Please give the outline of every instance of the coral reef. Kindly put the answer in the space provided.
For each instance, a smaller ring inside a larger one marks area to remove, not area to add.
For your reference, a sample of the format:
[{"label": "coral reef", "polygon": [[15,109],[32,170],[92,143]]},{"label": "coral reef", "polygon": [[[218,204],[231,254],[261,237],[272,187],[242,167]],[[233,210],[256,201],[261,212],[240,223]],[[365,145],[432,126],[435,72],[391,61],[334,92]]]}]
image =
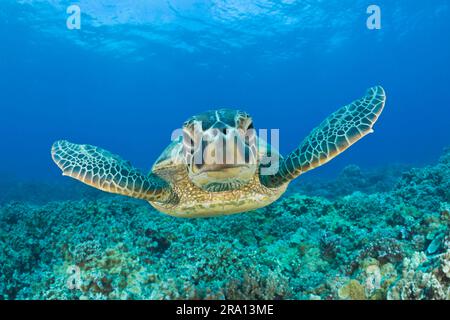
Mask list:
[{"label": "coral reef", "polygon": [[[321,191],[315,196],[304,194],[298,188],[269,207],[243,214],[205,219],[178,219],[158,213],[144,202],[117,196],[88,197],[83,200],[49,201],[24,201],[14,197],[0,205],[0,299],[450,299],[450,153],[448,149],[436,165],[407,171],[392,183],[394,172],[390,177],[380,178],[365,174],[355,167],[347,168],[336,181],[320,185]],[[334,194],[332,197],[318,196]]]},{"label": "coral reef", "polygon": [[395,186],[402,173],[411,168],[406,165],[401,165],[397,164],[369,170],[363,170],[356,165],[350,165],[344,168],[337,177],[333,180],[316,179],[308,177],[304,179],[293,182],[296,187],[296,191],[299,191],[303,194],[324,197],[330,199],[336,199],[343,196],[349,195],[357,191],[368,194],[391,191]]}]

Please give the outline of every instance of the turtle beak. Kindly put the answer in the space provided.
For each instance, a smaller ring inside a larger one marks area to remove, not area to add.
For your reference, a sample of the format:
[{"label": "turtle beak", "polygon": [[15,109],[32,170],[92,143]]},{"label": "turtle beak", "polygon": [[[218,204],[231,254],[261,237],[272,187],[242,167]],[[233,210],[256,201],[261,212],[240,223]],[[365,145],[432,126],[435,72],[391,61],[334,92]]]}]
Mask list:
[{"label": "turtle beak", "polygon": [[236,187],[249,182],[254,175],[256,170],[256,142],[248,143],[242,136],[238,130],[231,128],[227,130],[213,132],[209,130],[204,134],[201,141],[197,141],[197,143],[189,168],[191,180],[200,187],[205,188],[209,185],[217,186],[221,184],[229,186],[232,185]]},{"label": "turtle beak", "polygon": [[256,146],[248,145],[243,139],[236,129],[230,129],[225,132],[219,132],[215,134],[208,134],[204,136],[194,154],[192,161],[192,170],[197,173],[219,171],[234,172],[233,168],[249,167],[256,165]]}]

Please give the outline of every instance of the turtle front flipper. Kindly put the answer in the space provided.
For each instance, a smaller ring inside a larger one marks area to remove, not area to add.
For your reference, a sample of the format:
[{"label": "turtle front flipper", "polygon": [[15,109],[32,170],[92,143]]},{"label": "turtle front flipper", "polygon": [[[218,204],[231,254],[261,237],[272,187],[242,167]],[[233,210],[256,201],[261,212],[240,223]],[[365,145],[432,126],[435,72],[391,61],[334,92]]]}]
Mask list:
[{"label": "turtle front flipper", "polygon": [[51,150],[52,157],[54,161],[63,172],[63,175],[71,177],[91,186],[104,191],[141,199],[149,201],[155,201],[164,203],[176,201],[176,196],[167,182],[159,177],[153,174],[146,176],[128,162],[113,154],[103,149],[89,145],[81,145],[62,140],[54,143]]},{"label": "turtle front flipper", "polygon": [[300,175],[308,171],[326,163],[338,155],[359,140],[368,134],[373,132],[372,128],[384,108],[386,97],[384,89],[380,86],[369,89],[364,97],[338,110],[332,114],[308,135],[303,141],[298,148],[292,152],[280,163],[278,172],[273,175],[260,176],[262,183],[268,187],[277,187],[294,179]]}]

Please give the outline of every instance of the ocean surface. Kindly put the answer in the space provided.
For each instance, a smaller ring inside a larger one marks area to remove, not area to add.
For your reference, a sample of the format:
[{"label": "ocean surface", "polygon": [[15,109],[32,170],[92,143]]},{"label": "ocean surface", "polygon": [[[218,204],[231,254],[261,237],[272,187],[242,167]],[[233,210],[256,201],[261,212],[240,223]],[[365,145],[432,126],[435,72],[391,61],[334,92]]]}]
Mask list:
[{"label": "ocean surface", "polygon": [[[446,0],[421,1],[415,0],[327,0],[181,1],[48,0],[4,0],[0,2],[0,211],[0,299],[450,299],[450,152],[446,148],[450,146],[450,3]],[[243,110],[252,115],[256,128],[279,129],[281,154],[288,154],[329,114],[364,95],[367,88],[381,84],[386,91],[387,103],[372,133],[327,164],[298,178],[278,202],[256,211],[225,217],[185,220],[162,215],[145,202],[103,193],[62,175],[49,154],[52,143],[61,139],[99,146],[119,155],[146,173],[171,140],[171,134],[191,116],[204,111],[224,107]],[[375,4],[380,11],[379,28],[370,28],[368,8]],[[79,23],[72,15],[80,9]]]}]

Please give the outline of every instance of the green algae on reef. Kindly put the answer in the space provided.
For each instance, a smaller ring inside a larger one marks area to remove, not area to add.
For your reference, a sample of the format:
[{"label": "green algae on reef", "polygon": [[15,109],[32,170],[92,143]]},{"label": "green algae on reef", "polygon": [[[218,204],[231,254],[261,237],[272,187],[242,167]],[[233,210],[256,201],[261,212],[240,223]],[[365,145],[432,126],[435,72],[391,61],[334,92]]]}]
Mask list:
[{"label": "green algae on reef", "polygon": [[[332,198],[308,196],[294,192],[269,207],[243,214],[215,218],[186,220],[169,217],[158,213],[145,203],[120,197],[107,197],[78,201],[56,201],[45,204],[10,202],[0,206],[0,299],[7,299],[320,299],[450,299],[450,151],[446,151],[437,165],[406,171],[389,191],[364,193],[360,191]],[[78,278],[75,286],[69,282],[75,270]],[[355,174],[351,174],[351,185],[355,184]],[[324,189],[323,194],[333,193]]]}]

